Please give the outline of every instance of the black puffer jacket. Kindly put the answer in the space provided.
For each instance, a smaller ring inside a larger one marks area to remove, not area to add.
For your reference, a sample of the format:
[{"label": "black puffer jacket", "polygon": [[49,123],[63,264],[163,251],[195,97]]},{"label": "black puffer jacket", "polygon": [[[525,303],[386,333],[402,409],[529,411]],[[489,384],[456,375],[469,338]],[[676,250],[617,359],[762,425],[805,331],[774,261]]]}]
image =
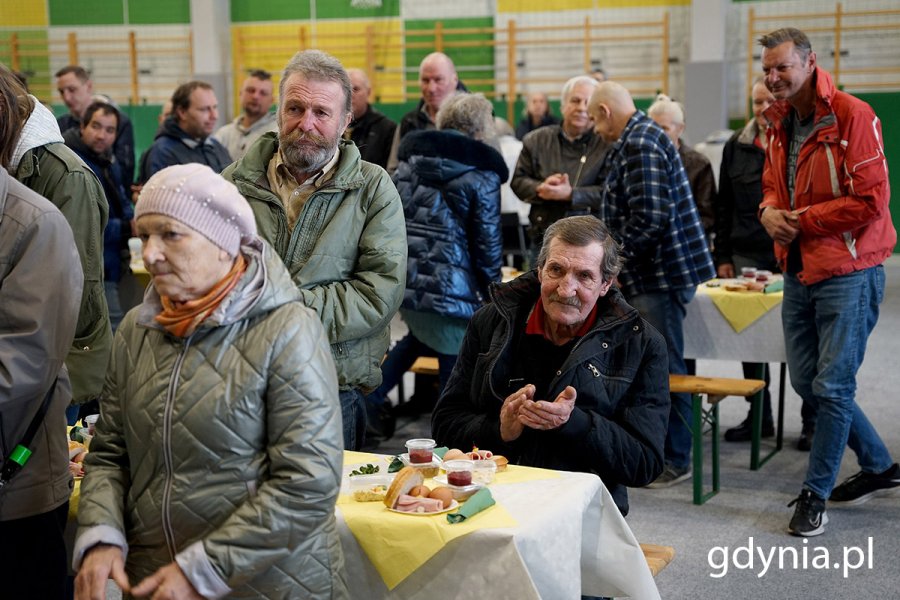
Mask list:
[{"label": "black puffer jacket", "polygon": [[475,445],[506,456],[512,463],[545,468],[596,473],[601,477],[623,514],[628,514],[627,486],[640,487],[654,480],[663,471],[663,454],[670,406],[667,352],[663,337],[645,322],[614,286],[598,302],[597,324],[580,340],[551,383],[546,400],[552,400],[570,384],[577,392],[576,405],[567,423],[553,431],[540,431],[527,428],[518,439],[508,444],[500,438],[500,409],[504,399],[529,381],[513,381],[516,342],[523,333],[527,319],[539,296],[540,285],[534,271],[508,283],[491,285],[491,302],[476,314],[470,322],[456,366],[432,416],[433,435],[440,445],[463,448]]},{"label": "black puffer jacket", "polygon": [[500,279],[502,244],[500,220],[500,186],[509,176],[503,157],[493,148],[454,131],[415,131],[403,138],[398,155],[400,164],[393,178],[403,203],[407,229],[408,255],[406,288],[402,308],[459,318],[470,318],[487,296],[488,284]]},{"label": "black puffer jacket", "polygon": [[742,130],[734,134],[724,146],[720,172],[718,201],[716,205],[715,266],[726,263],[733,263],[733,253],[754,259],[758,266],[772,269],[777,266],[775,259],[772,239],[760,222],[758,216],[759,206],[762,201],[762,176],[765,160],[765,151],[753,143],[759,130],[755,121],[750,121]]}]

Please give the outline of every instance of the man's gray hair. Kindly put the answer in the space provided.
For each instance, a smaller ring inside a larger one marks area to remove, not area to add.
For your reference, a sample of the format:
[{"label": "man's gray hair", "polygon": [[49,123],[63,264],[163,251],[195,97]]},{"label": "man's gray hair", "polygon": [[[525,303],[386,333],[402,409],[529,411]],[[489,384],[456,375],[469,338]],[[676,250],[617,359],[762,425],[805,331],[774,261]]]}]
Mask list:
[{"label": "man's gray hair", "polygon": [[442,130],[450,129],[458,131],[473,139],[483,140],[494,136],[493,113],[493,105],[481,94],[457,93],[444,101],[436,116],[435,121],[437,129]]},{"label": "man's gray hair", "polygon": [[766,49],[772,49],[786,42],[792,42],[801,59],[805,61],[812,50],[811,44],[809,38],[801,30],[791,27],[785,27],[761,36],[758,40],[759,44]]},{"label": "man's gray hair", "polygon": [[285,81],[293,74],[300,74],[308,80],[329,82],[333,81],[338,83],[344,92],[344,106],[345,114],[349,114],[352,110],[351,103],[352,86],[348,75],[341,63],[334,57],[324,52],[317,50],[305,50],[295,54],[285,67],[279,86],[279,102],[283,102]]},{"label": "man's gray hair", "polygon": [[563,85],[561,96],[561,101],[564,105],[572,91],[577,85],[582,84],[590,85],[594,90],[601,84],[592,77],[588,75],[580,75],[571,78]]},{"label": "man's gray hair", "polygon": [[585,247],[595,242],[601,244],[603,251],[603,259],[600,268],[603,281],[611,281],[615,279],[623,266],[624,260],[621,255],[622,246],[611,235],[604,223],[600,220],[592,216],[574,216],[561,219],[549,226],[544,234],[542,246],[538,258],[537,265],[539,269],[545,265],[549,255],[549,248],[552,241],[558,238],[561,242],[577,247]]}]

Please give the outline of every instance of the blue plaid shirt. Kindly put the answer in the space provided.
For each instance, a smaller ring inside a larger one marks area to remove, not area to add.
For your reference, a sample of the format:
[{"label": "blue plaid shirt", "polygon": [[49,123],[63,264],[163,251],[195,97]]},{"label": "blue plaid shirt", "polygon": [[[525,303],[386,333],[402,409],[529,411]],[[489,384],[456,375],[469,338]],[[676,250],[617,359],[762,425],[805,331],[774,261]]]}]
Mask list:
[{"label": "blue plaid shirt", "polygon": [[598,175],[600,193],[589,200],[591,213],[605,223],[615,238],[624,245],[623,254],[626,261],[618,280],[626,297],[646,293],[687,289],[715,277],[715,271],[688,179],[674,144],[656,124],[641,111],[637,111],[630,119],[619,139],[606,154]]}]

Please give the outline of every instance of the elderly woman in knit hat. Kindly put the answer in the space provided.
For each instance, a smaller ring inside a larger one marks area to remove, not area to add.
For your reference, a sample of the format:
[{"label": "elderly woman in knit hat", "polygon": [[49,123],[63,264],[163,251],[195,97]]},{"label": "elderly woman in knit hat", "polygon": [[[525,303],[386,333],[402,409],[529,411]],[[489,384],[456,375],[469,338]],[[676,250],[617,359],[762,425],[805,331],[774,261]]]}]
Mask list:
[{"label": "elderly woman in knit hat", "polygon": [[117,331],[96,434],[85,462],[75,554],[77,598],[103,598],[109,577],[131,595],[156,598],[212,598],[229,597],[330,598],[347,596],[341,573],[343,563],[333,510],[340,486],[342,439],[337,380],[327,340],[316,315],[302,305],[299,293],[277,254],[257,236],[252,210],[234,186],[204,165],[190,164],[164,168],[145,184],[136,207],[136,226],[143,243],[143,260],[152,277],[142,304],[130,311]]}]

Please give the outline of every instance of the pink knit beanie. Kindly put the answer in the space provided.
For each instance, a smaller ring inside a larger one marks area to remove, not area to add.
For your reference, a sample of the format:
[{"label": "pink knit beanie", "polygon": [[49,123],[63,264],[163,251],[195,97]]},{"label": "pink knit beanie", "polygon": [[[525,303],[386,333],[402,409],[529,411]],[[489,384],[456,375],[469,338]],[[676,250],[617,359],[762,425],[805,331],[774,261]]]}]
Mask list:
[{"label": "pink knit beanie", "polygon": [[176,220],[200,233],[233,257],[237,256],[241,245],[255,237],[257,232],[254,216],[249,205],[234,185],[205,165],[193,163],[168,167],[157,172],[144,185],[135,208],[135,219],[147,214],[161,214]]}]

